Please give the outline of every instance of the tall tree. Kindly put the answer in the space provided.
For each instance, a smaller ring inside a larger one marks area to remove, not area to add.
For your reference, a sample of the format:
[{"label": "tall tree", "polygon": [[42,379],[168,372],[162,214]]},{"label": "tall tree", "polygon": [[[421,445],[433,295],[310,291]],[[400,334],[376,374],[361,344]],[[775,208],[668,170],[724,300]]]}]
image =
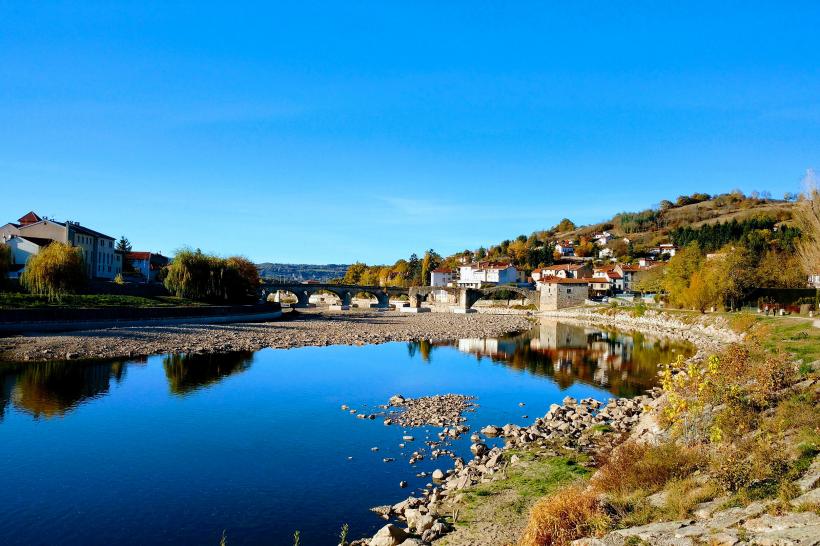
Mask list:
[{"label": "tall tree", "polygon": [[798,204],[797,219],[803,235],[797,245],[799,255],[804,269],[807,274],[815,274],[820,273],[820,191],[816,185],[813,170],[807,173],[807,189]]},{"label": "tall tree", "polygon": [[126,238],[123,234],[116,244],[116,250],[121,252],[128,253],[132,251],[132,245],[128,238]]}]

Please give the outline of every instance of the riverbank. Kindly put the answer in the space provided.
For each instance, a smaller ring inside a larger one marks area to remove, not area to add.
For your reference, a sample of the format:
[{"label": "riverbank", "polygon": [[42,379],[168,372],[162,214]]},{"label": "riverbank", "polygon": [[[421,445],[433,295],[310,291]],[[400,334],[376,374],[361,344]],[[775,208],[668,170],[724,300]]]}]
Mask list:
[{"label": "riverbank", "polygon": [[230,324],[171,324],[159,321],[133,326],[94,329],[58,334],[41,334],[0,338],[0,361],[35,361],[122,358],[170,353],[208,353],[258,350],[264,348],[291,348],[309,346],[377,344],[396,341],[435,340],[493,337],[529,329],[533,324],[523,316],[509,315],[502,316],[478,314],[405,314],[394,312],[353,311],[341,313],[319,310],[301,310],[274,322],[250,322]]},{"label": "riverbank", "polygon": [[[485,437],[504,436],[505,447],[488,450],[480,437],[474,437],[473,458],[441,473],[447,479],[390,508],[393,516],[406,521],[408,529],[390,528],[392,534],[415,532],[417,544],[431,542],[448,546],[483,544],[519,544],[527,546],[579,546],[671,544],[763,544],[816,545],[820,530],[820,425],[816,411],[820,395],[820,336],[808,321],[781,321],[753,316],[704,315],[640,309],[618,310],[599,308],[540,314],[580,325],[612,326],[691,341],[700,350],[687,362],[681,362],[652,395],[629,402],[619,400],[607,414],[590,402],[567,400],[526,428],[486,426],[480,430]],[[393,546],[385,527],[373,539],[360,542],[372,546]]]}]

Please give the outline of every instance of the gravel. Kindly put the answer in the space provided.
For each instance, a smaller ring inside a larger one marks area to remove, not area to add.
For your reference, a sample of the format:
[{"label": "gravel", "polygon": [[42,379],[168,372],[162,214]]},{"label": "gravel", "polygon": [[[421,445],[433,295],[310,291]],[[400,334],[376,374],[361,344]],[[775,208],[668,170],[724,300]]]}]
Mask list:
[{"label": "gravel", "polygon": [[458,314],[440,313],[406,314],[391,312],[356,311],[337,313],[312,310],[302,310],[287,318],[272,322],[205,325],[164,325],[155,321],[144,325],[54,334],[29,335],[0,338],[0,361],[41,361],[98,358],[118,358],[170,353],[211,353],[237,351],[253,351],[265,348],[288,348],[311,346],[376,344],[394,341],[437,340],[491,337],[528,329],[533,326],[525,317],[514,315]]}]

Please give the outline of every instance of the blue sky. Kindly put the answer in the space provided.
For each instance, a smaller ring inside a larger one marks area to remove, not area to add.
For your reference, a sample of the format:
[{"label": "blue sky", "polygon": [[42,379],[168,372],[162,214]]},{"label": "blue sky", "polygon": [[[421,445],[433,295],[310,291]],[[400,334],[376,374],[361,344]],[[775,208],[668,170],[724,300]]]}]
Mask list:
[{"label": "blue sky", "polygon": [[432,247],[445,254],[549,227],[566,215],[579,223],[601,220],[621,210],[637,210],[682,193],[767,190],[778,196],[798,189],[805,169],[820,165],[820,3],[688,2],[665,8],[656,3],[346,2],[287,3],[131,2],[0,2],[0,221],[13,220],[31,209],[58,219],[74,219],[113,235],[126,234],[138,249],[171,252],[184,244],[225,255],[241,253],[255,260],[316,263],[387,262]]}]

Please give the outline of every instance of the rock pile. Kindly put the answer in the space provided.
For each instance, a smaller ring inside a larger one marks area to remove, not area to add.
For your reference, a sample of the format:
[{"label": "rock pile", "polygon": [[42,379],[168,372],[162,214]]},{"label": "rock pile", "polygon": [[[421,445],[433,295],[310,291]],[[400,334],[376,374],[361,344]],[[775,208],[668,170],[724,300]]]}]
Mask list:
[{"label": "rock pile", "polygon": [[476,404],[474,403],[475,397],[453,394],[445,394],[412,399],[397,395],[390,398],[389,407],[401,408],[397,411],[391,411],[388,420],[393,424],[397,424],[403,427],[418,427],[426,425],[431,425],[445,427],[454,427],[462,433],[468,429],[462,424],[466,419],[463,414],[469,411],[474,411]]}]

